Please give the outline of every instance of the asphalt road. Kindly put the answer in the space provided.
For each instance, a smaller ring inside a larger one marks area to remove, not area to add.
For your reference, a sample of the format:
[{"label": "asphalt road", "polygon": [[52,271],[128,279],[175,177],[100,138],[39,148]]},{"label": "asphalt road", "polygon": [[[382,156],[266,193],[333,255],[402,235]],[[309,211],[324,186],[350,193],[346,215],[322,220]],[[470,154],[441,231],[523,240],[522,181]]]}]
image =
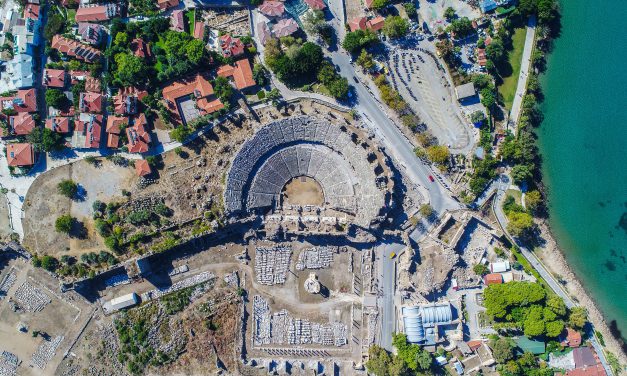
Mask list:
[{"label": "asphalt road", "polygon": [[461,208],[461,204],[452,198],[452,194],[437,180],[433,183],[428,179],[429,175],[436,176],[437,174],[414,154],[413,147],[385,112],[381,109],[381,105],[361,82],[355,82],[356,73],[348,54],[336,51],[328,54],[334,64],[339,67],[341,75],[347,78],[352,86],[355,99],[355,109],[365,117],[366,122],[370,124],[377,135],[382,138],[383,143],[387,150],[396,160],[398,165],[414,184],[420,185],[428,191],[431,206],[439,215],[448,210]]},{"label": "asphalt road", "polygon": [[388,242],[383,242],[377,246],[376,253],[378,258],[379,272],[379,294],[378,303],[382,313],[381,324],[381,328],[380,345],[390,351],[392,351],[392,335],[396,330],[396,311],[395,307],[396,277],[396,257],[390,258],[391,253],[397,254],[403,250],[405,246],[404,244]]},{"label": "asphalt road", "polygon": [[535,17],[531,17],[528,22],[526,32],[526,36],[523,53],[521,67],[517,84],[517,88],[510,113],[510,119],[517,123],[521,109],[523,96],[526,90],[526,85],[528,78],[529,71],[531,63],[531,53],[532,55],[534,45],[536,28],[536,22]]}]

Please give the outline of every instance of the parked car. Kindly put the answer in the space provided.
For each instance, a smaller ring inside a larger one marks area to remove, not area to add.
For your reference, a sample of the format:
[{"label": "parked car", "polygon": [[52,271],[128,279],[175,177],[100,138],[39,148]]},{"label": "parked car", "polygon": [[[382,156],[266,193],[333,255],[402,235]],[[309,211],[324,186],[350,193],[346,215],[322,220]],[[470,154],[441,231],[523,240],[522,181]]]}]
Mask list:
[{"label": "parked car", "polygon": [[431,175],[428,176],[428,177],[431,182],[434,182],[435,180],[433,176]]}]

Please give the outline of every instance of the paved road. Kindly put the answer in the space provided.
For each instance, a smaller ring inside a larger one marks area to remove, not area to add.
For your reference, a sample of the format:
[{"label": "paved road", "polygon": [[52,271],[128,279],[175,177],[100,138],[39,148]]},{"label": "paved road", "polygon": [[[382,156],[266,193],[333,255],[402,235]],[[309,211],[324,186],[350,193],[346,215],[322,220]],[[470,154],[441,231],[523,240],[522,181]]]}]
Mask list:
[{"label": "paved road", "polygon": [[339,67],[341,75],[347,78],[354,89],[353,92],[356,100],[355,109],[364,116],[367,123],[371,125],[376,134],[381,138],[388,152],[397,161],[397,165],[409,178],[411,182],[424,188],[428,193],[431,205],[439,215],[447,210],[459,209],[462,205],[452,198],[452,194],[439,182],[429,182],[428,175],[437,175],[430,167],[414,155],[413,147],[381,107],[381,105],[361,82],[355,82],[356,73],[348,54],[341,52],[331,52],[329,55],[333,63]]},{"label": "paved road", "polygon": [[520,113],[523,97],[525,93],[528,76],[531,63],[531,55],[533,50],[535,38],[536,24],[535,16],[533,16],[529,19],[528,23],[525,42],[522,59],[521,67],[516,92],[510,113],[510,119],[517,124]]},{"label": "paved road", "polygon": [[389,258],[391,253],[397,254],[405,248],[404,244],[389,242],[384,242],[376,247],[376,254],[378,259],[379,289],[379,294],[378,303],[382,314],[381,323],[381,328],[380,345],[390,351],[392,351],[392,335],[396,330],[396,325],[397,319],[394,299],[396,290],[396,257],[393,259]]},{"label": "paved road", "polygon": [[[523,245],[516,239],[509,234],[506,229],[507,223],[507,218],[502,208],[502,202],[505,196],[505,192],[509,186],[509,183],[500,183],[498,189],[496,198],[493,203],[493,210],[502,229],[507,237],[519,247],[521,253],[525,258],[547,283],[555,293],[563,299],[568,309],[577,306],[562,286],[545,267],[536,255]],[[590,325],[588,335],[608,375],[613,375],[612,371],[607,362],[602,348],[594,336],[594,330],[593,325]],[[501,179],[501,182],[510,181],[509,177],[501,175],[507,177]]]}]

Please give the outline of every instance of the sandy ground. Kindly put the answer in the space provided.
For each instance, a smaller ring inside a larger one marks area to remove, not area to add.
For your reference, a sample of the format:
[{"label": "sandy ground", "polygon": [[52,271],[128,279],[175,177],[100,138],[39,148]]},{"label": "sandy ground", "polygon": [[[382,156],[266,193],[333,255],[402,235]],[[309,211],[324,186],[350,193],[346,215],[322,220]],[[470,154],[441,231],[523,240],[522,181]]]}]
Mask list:
[{"label": "sandy ground", "polygon": [[287,183],[283,190],[286,194],[287,203],[294,205],[313,205],[322,206],[324,203],[324,195],[320,184],[313,179],[308,177],[299,177]]},{"label": "sandy ground", "polygon": [[[24,204],[25,216],[23,223],[25,231],[24,246],[32,252],[59,256],[64,254],[79,256],[84,253],[105,249],[103,241],[93,228],[92,205],[95,200],[106,202],[123,199],[122,189],[131,187],[137,179],[131,167],[121,167],[102,159],[102,167],[96,167],[84,161],[77,162],[56,168],[41,175],[37,178],[27,193]],[[83,223],[87,231],[87,235],[84,239],[73,238],[55,231],[54,224],[56,219],[61,215],[69,213]],[[71,200],[57,193],[57,184],[64,179],[71,179],[79,185],[79,194],[80,198]]]}]

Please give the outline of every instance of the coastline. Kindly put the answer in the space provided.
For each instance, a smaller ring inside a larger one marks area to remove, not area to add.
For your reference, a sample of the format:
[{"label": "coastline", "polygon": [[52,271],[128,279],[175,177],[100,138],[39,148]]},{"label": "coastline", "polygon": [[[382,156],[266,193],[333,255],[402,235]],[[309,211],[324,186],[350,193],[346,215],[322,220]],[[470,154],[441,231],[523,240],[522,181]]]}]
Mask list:
[{"label": "coastline", "polygon": [[588,319],[594,326],[595,330],[601,332],[605,344],[604,348],[608,350],[617,357],[621,365],[627,364],[627,355],[623,352],[621,343],[612,334],[608,323],[589,292],[568,264],[562,249],[559,246],[554,236],[550,226],[547,220],[544,220],[539,223],[540,230],[547,244],[540,248],[541,252],[533,251],[551,273],[565,282],[562,286],[570,296],[577,300],[579,304],[587,309],[588,313]]}]

